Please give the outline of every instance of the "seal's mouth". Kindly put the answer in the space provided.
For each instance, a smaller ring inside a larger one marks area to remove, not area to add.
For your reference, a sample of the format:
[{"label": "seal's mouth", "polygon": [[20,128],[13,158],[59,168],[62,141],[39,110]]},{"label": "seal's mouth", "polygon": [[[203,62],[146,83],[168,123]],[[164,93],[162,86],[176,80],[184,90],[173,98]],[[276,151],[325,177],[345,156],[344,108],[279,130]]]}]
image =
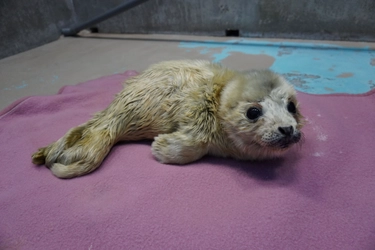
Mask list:
[{"label": "seal's mouth", "polygon": [[262,144],[267,147],[276,150],[284,150],[288,149],[293,145],[299,142],[300,142],[302,135],[301,137],[301,133],[296,133],[291,136],[283,136],[279,138],[277,138],[271,141],[263,142]]}]

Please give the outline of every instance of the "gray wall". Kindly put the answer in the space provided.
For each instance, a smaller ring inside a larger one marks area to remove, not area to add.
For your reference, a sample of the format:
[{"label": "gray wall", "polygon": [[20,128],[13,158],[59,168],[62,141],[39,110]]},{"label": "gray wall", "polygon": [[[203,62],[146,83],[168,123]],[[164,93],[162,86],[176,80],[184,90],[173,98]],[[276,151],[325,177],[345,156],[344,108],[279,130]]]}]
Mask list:
[{"label": "gray wall", "polygon": [[60,27],[66,24],[73,23],[75,17],[71,2],[72,0],[61,1],[47,0],[0,0],[0,59],[23,51],[28,50],[55,40],[60,37]]},{"label": "gray wall", "polygon": [[[268,37],[314,39],[375,41],[375,0],[369,0],[218,0],[151,0],[129,11],[97,25],[99,32],[108,33],[153,33],[225,36],[225,29],[238,29],[243,37]],[[59,38],[61,27],[89,19],[123,2],[122,0],[16,0],[0,0],[0,58],[15,54],[55,40]]]},{"label": "gray wall", "polygon": [[[239,29],[241,36],[296,38],[347,40],[374,40],[375,34],[375,0],[369,0],[245,0],[151,0],[142,5],[103,23],[98,26],[100,32],[119,33],[170,33],[224,36],[224,29]],[[82,20],[100,12],[108,7],[118,5],[122,0],[110,0],[106,1],[96,0],[86,0],[84,5],[82,1],[75,2],[75,7],[78,17]]]}]

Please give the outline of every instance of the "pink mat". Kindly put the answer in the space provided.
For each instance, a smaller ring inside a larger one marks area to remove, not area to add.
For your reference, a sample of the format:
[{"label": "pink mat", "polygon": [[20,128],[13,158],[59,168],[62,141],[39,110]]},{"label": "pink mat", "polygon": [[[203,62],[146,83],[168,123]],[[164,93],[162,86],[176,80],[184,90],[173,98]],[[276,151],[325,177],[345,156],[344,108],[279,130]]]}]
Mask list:
[{"label": "pink mat", "polygon": [[282,159],[260,163],[240,162],[229,159],[206,157],[200,161],[186,166],[163,165],[154,160],[150,151],[150,142],[123,143],[115,147],[100,169],[89,175],[71,180],[62,180],[53,176],[47,168],[32,165],[30,156],[38,147],[43,146],[61,137],[68,129],[89,119],[90,115],[106,107],[121,88],[120,82],[135,72],[127,72],[63,88],[58,95],[29,97],[14,104],[0,114],[1,167],[0,180],[0,249],[205,249],[375,249],[375,93],[353,96],[346,95],[320,96],[299,93],[302,110],[309,122],[304,129],[305,143],[300,149],[295,148]]}]

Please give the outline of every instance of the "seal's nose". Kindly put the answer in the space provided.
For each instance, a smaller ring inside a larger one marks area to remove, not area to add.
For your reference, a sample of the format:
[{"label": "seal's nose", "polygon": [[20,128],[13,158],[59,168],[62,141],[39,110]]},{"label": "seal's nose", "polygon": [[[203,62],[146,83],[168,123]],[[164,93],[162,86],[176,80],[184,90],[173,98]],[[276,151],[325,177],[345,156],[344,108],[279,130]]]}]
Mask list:
[{"label": "seal's nose", "polygon": [[278,127],[279,132],[284,135],[288,137],[291,137],[293,134],[294,130],[292,126],[288,126],[290,127]]}]

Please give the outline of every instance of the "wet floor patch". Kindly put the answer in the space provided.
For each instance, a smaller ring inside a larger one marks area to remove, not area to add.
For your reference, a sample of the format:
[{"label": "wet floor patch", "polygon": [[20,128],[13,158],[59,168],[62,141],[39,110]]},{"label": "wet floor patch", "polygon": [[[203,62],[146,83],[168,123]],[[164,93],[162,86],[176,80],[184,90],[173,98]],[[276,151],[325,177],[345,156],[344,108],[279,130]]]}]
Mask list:
[{"label": "wet floor patch", "polygon": [[239,70],[248,70],[268,67],[278,73],[283,75],[295,86],[297,90],[308,93],[317,94],[347,93],[354,94],[366,93],[374,88],[375,72],[375,51],[365,47],[361,48],[349,48],[336,45],[316,43],[269,42],[252,41],[241,39],[237,39],[224,42],[204,41],[206,42],[182,42],[178,46],[186,50],[198,52],[201,54],[209,54],[212,61],[224,63],[231,60],[231,65],[237,65],[234,62],[238,60]]}]

